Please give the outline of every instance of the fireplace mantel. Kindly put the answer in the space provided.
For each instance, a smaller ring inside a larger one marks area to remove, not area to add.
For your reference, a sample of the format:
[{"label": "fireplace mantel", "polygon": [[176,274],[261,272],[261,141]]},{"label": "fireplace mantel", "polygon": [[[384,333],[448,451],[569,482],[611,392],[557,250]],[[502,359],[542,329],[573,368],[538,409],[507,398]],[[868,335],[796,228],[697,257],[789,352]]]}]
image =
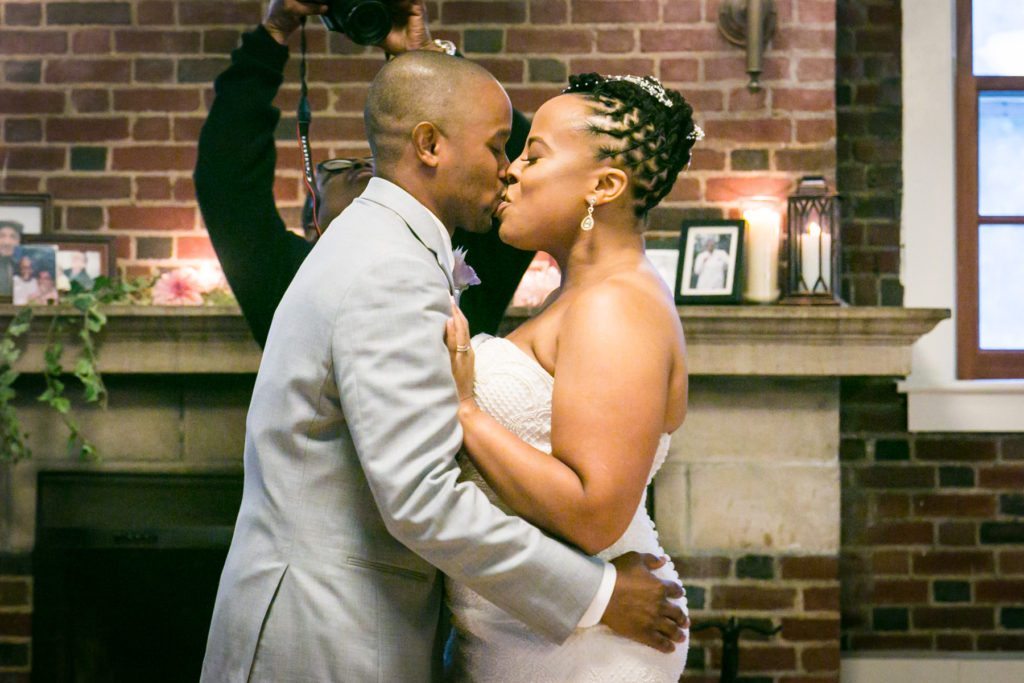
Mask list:
[{"label": "fireplace mantel", "polygon": [[[910,373],[911,345],[949,315],[949,310],[883,307],[693,306],[678,309],[687,336],[689,371],[694,375],[815,376],[904,376]],[[105,308],[109,322],[98,338],[99,366],[104,374],[237,374],[256,373],[261,355],[237,306],[197,307],[118,306]],[[38,308],[17,370],[26,373],[40,372],[43,366],[42,349],[50,319],[65,308]],[[0,308],[0,329],[5,329],[18,309],[4,304]],[[528,317],[529,310],[510,308],[506,324],[513,326]],[[67,348],[68,359],[77,351],[73,344]]]}]

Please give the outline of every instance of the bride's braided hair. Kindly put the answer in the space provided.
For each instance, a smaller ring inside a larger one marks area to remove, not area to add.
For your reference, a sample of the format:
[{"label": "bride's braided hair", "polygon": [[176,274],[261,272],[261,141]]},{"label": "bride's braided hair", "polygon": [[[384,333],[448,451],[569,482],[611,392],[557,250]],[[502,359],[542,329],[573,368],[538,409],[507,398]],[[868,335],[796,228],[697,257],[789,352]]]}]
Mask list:
[{"label": "bride's braided hair", "polygon": [[614,143],[601,146],[598,159],[615,159],[631,173],[637,216],[642,217],[669,193],[679,173],[690,162],[690,152],[695,142],[703,137],[703,133],[693,120],[693,109],[677,91],[666,89],[653,77],[631,77],[602,76],[593,72],[569,76],[569,86],[563,92],[581,94],[596,105],[590,128],[592,133],[609,136],[614,139]]}]

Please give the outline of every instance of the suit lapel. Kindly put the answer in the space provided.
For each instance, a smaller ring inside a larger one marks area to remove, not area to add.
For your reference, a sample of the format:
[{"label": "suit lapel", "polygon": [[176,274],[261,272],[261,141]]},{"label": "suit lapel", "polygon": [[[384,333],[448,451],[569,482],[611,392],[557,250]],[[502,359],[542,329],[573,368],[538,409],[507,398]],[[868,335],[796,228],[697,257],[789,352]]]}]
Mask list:
[{"label": "suit lapel", "polygon": [[381,178],[372,178],[360,198],[378,205],[394,213],[405,223],[411,234],[431,255],[443,273],[448,283],[450,292],[454,294],[455,288],[451,271],[452,265],[448,260],[447,251],[442,242],[442,238],[434,218],[422,204],[399,186]]}]

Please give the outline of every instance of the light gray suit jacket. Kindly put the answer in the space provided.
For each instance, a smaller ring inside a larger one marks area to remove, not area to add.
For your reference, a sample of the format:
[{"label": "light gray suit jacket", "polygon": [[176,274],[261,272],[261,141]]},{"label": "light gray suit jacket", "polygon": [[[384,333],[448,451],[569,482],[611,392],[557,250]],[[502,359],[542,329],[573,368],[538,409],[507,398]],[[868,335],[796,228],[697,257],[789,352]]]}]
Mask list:
[{"label": "light gray suit jacket", "polygon": [[299,270],[275,314],[258,375],[247,420],[243,500],[217,596],[203,669],[203,682],[240,681],[426,681],[437,677],[441,579],[435,567],[471,587],[539,632],[559,642],[570,634],[597,592],[604,565],[552,539],[520,519],[502,514],[474,485],[457,482],[459,471],[453,459],[463,438],[456,415],[457,396],[442,332],[450,311],[451,273],[438,228],[429,212],[409,194],[387,181],[373,178],[364,194],[336,219]]}]

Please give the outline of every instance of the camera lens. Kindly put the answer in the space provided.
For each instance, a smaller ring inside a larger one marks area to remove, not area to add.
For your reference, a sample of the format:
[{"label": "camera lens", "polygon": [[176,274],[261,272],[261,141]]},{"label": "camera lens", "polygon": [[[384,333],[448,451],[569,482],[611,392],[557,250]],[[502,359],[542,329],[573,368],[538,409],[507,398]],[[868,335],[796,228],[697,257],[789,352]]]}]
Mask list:
[{"label": "camera lens", "polygon": [[373,0],[356,1],[348,4],[347,13],[343,21],[344,31],[354,42],[364,45],[371,45],[379,43],[386,38],[391,28],[391,17],[387,7],[381,2]]}]

